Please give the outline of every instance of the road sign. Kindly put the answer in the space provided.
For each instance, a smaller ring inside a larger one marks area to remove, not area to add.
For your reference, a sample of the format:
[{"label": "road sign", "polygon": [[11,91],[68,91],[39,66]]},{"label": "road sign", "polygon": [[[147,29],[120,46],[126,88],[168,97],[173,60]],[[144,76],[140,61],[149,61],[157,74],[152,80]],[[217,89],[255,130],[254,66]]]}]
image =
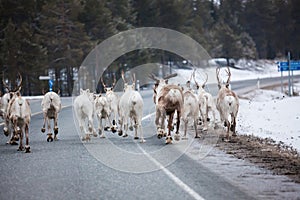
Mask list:
[{"label": "road sign", "polygon": [[54,80],[49,79],[49,91],[52,91],[53,81]]},{"label": "road sign", "polygon": [[50,80],[50,76],[39,76],[39,80]]},{"label": "road sign", "polygon": [[[288,62],[278,62],[278,71],[289,71],[289,67]],[[300,70],[300,61],[290,61],[290,69],[291,71]]]}]

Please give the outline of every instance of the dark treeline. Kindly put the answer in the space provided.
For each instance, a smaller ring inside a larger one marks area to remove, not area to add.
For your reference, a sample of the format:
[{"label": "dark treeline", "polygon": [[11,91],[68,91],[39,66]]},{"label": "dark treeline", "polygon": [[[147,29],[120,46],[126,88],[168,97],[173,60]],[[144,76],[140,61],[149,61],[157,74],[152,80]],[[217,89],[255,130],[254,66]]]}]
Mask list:
[{"label": "dark treeline", "polygon": [[[300,55],[300,0],[294,0],[168,0],[0,0],[0,61],[1,85],[3,77],[12,85],[15,81],[17,72],[21,72],[23,79],[23,94],[32,95],[40,94],[44,88],[48,88],[47,81],[38,80],[39,75],[48,75],[48,70],[52,70],[55,75],[54,89],[63,88],[66,95],[71,95],[73,84],[74,69],[78,68],[87,54],[98,44],[109,37],[119,32],[138,27],[164,27],[179,31],[190,36],[201,44],[212,57],[217,57],[257,59],[272,59],[285,56],[289,50],[292,54],[292,59],[299,59]],[[126,62],[134,65],[134,62],[144,63],[152,59],[165,63],[164,56],[156,56],[154,51],[135,52],[140,60],[136,60],[137,56],[128,55]],[[130,61],[130,57],[135,57],[134,61]],[[112,67],[112,71],[117,70]]]}]

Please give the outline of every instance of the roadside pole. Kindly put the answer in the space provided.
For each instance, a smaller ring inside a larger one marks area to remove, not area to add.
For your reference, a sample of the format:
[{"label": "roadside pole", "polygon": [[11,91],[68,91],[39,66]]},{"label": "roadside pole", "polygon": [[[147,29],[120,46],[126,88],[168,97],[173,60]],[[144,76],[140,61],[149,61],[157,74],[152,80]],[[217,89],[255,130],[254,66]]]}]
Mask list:
[{"label": "roadside pole", "polygon": [[291,91],[291,84],[290,71],[291,67],[290,66],[290,52],[288,52],[288,88],[289,86],[288,91],[289,96],[292,96]]},{"label": "roadside pole", "polygon": [[292,60],[291,62],[290,56],[290,52],[288,52],[287,59],[287,61],[285,62],[278,62],[278,71],[282,72],[281,73],[281,91],[283,94],[283,71],[288,71],[288,94],[289,96],[293,96],[293,90],[294,92],[293,83],[294,79],[293,78],[293,71],[296,70],[300,70],[300,60]]}]

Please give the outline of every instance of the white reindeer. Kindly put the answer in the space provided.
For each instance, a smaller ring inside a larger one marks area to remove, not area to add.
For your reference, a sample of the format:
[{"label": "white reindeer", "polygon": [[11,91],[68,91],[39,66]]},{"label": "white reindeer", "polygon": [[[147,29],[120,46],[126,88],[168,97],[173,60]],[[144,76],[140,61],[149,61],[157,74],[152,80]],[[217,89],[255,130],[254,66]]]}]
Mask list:
[{"label": "white reindeer", "polygon": [[[14,92],[12,97],[8,105],[7,110],[7,117],[12,123],[13,130],[14,136],[13,138],[19,138],[20,141],[18,151],[23,151],[24,150],[23,143],[23,136],[25,131],[26,143],[25,148],[25,153],[29,153],[30,152],[29,139],[29,125],[31,118],[31,110],[29,104],[29,102],[22,97],[20,93],[21,87],[19,87],[19,89],[15,92]],[[22,80],[21,78],[20,85],[21,85]]]},{"label": "white reindeer", "polygon": [[156,118],[155,122],[157,129],[157,137],[160,138],[166,135],[165,128],[165,120],[166,116],[169,116],[168,123],[168,133],[166,139],[166,144],[172,144],[171,130],[173,129],[173,120],[175,112],[177,112],[176,128],[175,137],[174,135],[175,140],[180,140],[179,130],[181,114],[183,106],[183,100],[184,102],[183,96],[182,89],[179,85],[168,84],[168,79],[178,75],[176,73],[165,77],[162,79],[157,78],[154,74],[150,74],[150,78],[156,81],[154,89],[154,93],[153,98],[156,105]]},{"label": "white reindeer", "polygon": [[51,92],[47,92],[44,96],[42,101],[41,104],[44,119],[43,126],[41,130],[44,134],[45,130],[45,126],[47,121],[48,134],[46,135],[48,136],[47,141],[50,142],[48,141],[52,142],[53,140],[51,130],[51,125],[50,120],[53,119],[54,123],[54,130],[53,128],[54,134],[54,140],[59,140],[57,139],[58,129],[58,114],[61,110],[61,100],[58,94],[52,91]]},{"label": "white reindeer", "polygon": [[211,94],[205,91],[205,87],[208,79],[208,75],[205,73],[206,74],[206,78],[203,84],[201,85],[198,84],[195,77],[195,70],[193,74],[194,81],[197,87],[198,97],[199,107],[200,109],[201,119],[203,123],[203,129],[201,130],[206,131],[208,128],[208,120],[210,120],[209,117],[209,112],[213,113],[212,114],[213,119],[212,119],[214,126],[216,121],[215,115],[216,107],[214,100],[214,99]]},{"label": "white reindeer", "polygon": [[9,136],[9,138],[6,144],[17,145],[18,137],[19,136],[13,133],[12,132],[12,125],[8,115],[8,110],[9,104],[11,100],[15,93],[21,90],[22,77],[19,72],[18,75],[19,82],[16,87],[12,90],[10,90],[9,86],[6,84],[3,76],[3,85],[6,89],[7,93],[4,94],[1,99],[1,115],[4,120],[4,126],[3,131],[5,136]]},{"label": "white reindeer", "polygon": [[[102,84],[106,93],[106,97],[109,105],[110,107],[110,112],[111,110],[109,117],[110,122],[108,123],[112,124],[110,128],[113,133],[115,133],[117,130],[117,117],[118,113],[119,97],[113,90],[115,86],[116,83],[116,79],[114,75],[114,81],[111,87],[108,87],[104,82],[102,78],[101,79]],[[111,120],[112,119],[114,120]]]},{"label": "white reindeer", "polygon": [[184,90],[183,95],[184,101],[182,111],[182,120],[184,124],[184,135],[182,139],[187,139],[186,135],[189,122],[192,122],[195,132],[195,138],[199,138],[199,132],[198,134],[197,124],[199,113],[199,107],[197,97],[194,93],[189,87],[189,83],[191,82],[188,82],[187,85],[188,88]]},{"label": "white reindeer", "polygon": [[[226,132],[227,141],[229,138],[229,133],[230,129],[233,133],[233,136],[236,136],[236,121],[237,115],[239,108],[239,100],[237,96],[233,91],[229,89],[229,86],[231,74],[229,67],[228,66],[226,72],[228,76],[228,78],[225,84],[222,84],[219,79],[220,67],[216,68],[216,73],[218,84],[219,90],[217,98],[217,109],[219,110],[221,121],[222,123],[224,120],[224,124],[227,128],[227,134]],[[231,116],[231,123],[229,120],[229,116]]]},{"label": "white reindeer", "polygon": [[95,112],[96,115],[98,120],[98,134],[99,134],[101,138],[105,138],[104,130],[104,126],[102,125],[102,121],[103,119],[109,122],[112,128],[111,120],[110,122],[109,118],[111,111],[109,103],[107,97],[101,95],[101,94],[96,96],[94,104]]},{"label": "white reindeer", "polygon": [[[94,128],[93,124],[94,108],[94,96],[90,91],[89,89],[84,90],[80,88],[80,95],[75,98],[74,103],[74,111],[77,119],[79,123],[80,130],[85,135],[80,138],[84,141],[84,140],[89,141],[90,139],[90,135],[93,134],[96,138],[97,136],[96,131]],[[87,128],[86,125],[86,118],[88,122]]]},{"label": "white reindeer", "polygon": [[[135,132],[134,137],[134,139],[140,139],[137,135],[139,131],[141,139],[140,142],[144,144],[145,140],[143,136],[142,126],[143,106],[143,100],[139,92],[135,90],[135,76],[133,76],[133,81],[132,85],[129,85],[126,81],[124,76],[124,72],[122,72],[122,78],[124,82],[124,92],[122,96],[120,97],[119,106],[119,121],[120,125],[119,136],[127,137],[128,125],[130,123],[134,123]],[[124,134],[123,131],[123,127],[124,129]]]}]

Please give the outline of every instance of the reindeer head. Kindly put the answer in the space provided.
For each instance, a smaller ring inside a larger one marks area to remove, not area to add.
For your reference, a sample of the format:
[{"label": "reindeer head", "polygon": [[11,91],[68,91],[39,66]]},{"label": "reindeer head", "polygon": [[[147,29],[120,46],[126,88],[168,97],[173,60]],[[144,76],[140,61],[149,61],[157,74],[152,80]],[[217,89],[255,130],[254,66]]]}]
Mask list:
[{"label": "reindeer head", "polygon": [[135,90],[135,85],[136,79],[135,74],[132,74],[132,83],[133,84],[129,85],[125,78],[125,75],[123,70],[121,74],[121,75],[124,82],[124,92],[131,90]]},{"label": "reindeer head", "polygon": [[114,80],[111,87],[108,87],[104,82],[102,76],[101,78],[101,82],[103,86],[106,93],[114,92],[113,91],[113,90],[115,86],[116,82],[116,78],[114,74],[113,76]]},{"label": "reindeer head", "polygon": [[163,78],[160,78],[156,77],[153,73],[149,75],[149,78],[155,81],[156,81],[153,88],[154,93],[153,96],[153,100],[155,104],[156,102],[156,97],[164,86],[168,84],[168,81],[169,79],[174,77],[177,76],[177,73],[175,73],[168,75]]},{"label": "reindeer head", "polygon": [[194,81],[198,90],[200,88],[203,89],[204,89],[206,85],[208,78],[207,72],[206,74],[205,72],[206,78],[205,80],[204,83],[201,84],[203,85],[199,85],[199,84],[196,80],[195,76],[195,72],[194,70],[193,77]]},{"label": "reindeer head", "polygon": [[227,70],[225,70],[228,76],[228,78],[226,82],[225,83],[221,83],[220,78],[219,80],[220,67],[217,67],[216,70],[216,78],[217,76],[218,86],[220,90],[222,87],[225,88],[229,88],[231,74],[230,69],[227,65]]}]

